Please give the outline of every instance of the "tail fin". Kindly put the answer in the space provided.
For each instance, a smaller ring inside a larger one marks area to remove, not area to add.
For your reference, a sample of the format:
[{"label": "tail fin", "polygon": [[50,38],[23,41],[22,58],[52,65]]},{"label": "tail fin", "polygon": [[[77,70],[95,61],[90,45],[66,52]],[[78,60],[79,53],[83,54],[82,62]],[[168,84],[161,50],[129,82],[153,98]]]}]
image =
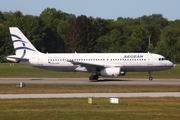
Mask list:
[{"label": "tail fin", "polygon": [[17,56],[21,56],[21,58],[25,58],[23,57],[27,54],[30,54],[39,53],[39,52],[31,43],[26,37],[19,29],[20,28],[14,27],[9,27],[10,32],[14,48],[15,52],[15,53]]}]

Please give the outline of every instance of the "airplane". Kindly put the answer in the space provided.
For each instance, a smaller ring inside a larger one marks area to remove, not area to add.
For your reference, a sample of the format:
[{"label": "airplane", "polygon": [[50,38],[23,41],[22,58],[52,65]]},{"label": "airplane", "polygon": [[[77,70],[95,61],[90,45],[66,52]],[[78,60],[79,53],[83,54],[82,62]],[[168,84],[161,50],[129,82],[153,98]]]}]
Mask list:
[{"label": "airplane", "polygon": [[43,53],[38,51],[26,37],[20,30],[18,27],[9,27],[10,32],[15,52],[15,55],[10,55],[6,57],[7,60],[12,62],[19,63],[39,68],[58,71],[74,71],[89,72],[92,74],[88,77],[90,81],[97,81],[99,77],[99,76],[112,77],[124,76],[128,72],[148,72],[149,74],[149,81],[153,80],[153,78],[151,74],[151,72],[156,71],[166,70],[172,68],[174,65],[171,61],[167,60],[164,56],[157,54],[146,52],[148,53],[76,53],[78,52],[72,53]]}]

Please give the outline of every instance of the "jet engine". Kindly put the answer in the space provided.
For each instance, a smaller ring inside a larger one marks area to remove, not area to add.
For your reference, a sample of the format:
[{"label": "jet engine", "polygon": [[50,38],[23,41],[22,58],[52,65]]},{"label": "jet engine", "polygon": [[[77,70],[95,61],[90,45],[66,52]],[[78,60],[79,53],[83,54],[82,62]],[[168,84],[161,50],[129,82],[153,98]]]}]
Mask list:
[{"label": "jet engine", "polygon": [[125,72],[120,70],[122,69],[120,68],[105,68],[101,70],[100,73],[101,76],[111,76],[115,77],[123,75],[125,75]]}]

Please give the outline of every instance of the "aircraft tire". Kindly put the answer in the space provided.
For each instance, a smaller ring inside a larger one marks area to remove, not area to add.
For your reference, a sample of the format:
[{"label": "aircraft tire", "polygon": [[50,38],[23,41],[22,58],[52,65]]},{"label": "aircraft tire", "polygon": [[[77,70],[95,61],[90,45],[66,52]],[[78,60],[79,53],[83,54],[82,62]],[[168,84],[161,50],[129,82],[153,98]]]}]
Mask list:
[{"label": "aircraft tire", "polygon": [[149,77],[149,81],[152,81],[153,79],[153,77]]},{"label": "aircraft tire", "polygon": [[94,80],[98,80],[99,76],[97,75],[95,75],[93,76]]},{"label": "aircraft tire", "polygon": [[97,75],[91,75],[89,78],[90,81],[98,80],[99,76]]},{"label": "aircraft tire", "polygon": [[90,81],[93,81],[94,79],[93,75],[92,74],[89,78]]}]

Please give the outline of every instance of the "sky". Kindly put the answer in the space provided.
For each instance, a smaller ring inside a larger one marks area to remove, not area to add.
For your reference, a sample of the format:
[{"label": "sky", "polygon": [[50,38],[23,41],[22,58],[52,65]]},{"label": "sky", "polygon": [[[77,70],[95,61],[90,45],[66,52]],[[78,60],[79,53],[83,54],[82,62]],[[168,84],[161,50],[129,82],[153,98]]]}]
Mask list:
[{"label": "sky", "polygon": [[77,15],[75,16],[86,15],[87,17],[92,16],[93,18],[97,18],[97,17],[105,19],[112,19],[116,20],[119,17],[128,18],[126,17],[132,18],[136,18],[141,17],[145,15],[148,16],[154,14],[162,14],[164,18],[166,18],[169,20],[173,20],[180,19],[180,0],[0,0],[0,11],[4,12],[8,12],[10,11],[14,12],[16,11],[20,11],[25,15],[27,14],[32,15],[39,16],[44,9],[49,7],[50,8],[56,8],[56,10],[60,10],[67,13]]}]

